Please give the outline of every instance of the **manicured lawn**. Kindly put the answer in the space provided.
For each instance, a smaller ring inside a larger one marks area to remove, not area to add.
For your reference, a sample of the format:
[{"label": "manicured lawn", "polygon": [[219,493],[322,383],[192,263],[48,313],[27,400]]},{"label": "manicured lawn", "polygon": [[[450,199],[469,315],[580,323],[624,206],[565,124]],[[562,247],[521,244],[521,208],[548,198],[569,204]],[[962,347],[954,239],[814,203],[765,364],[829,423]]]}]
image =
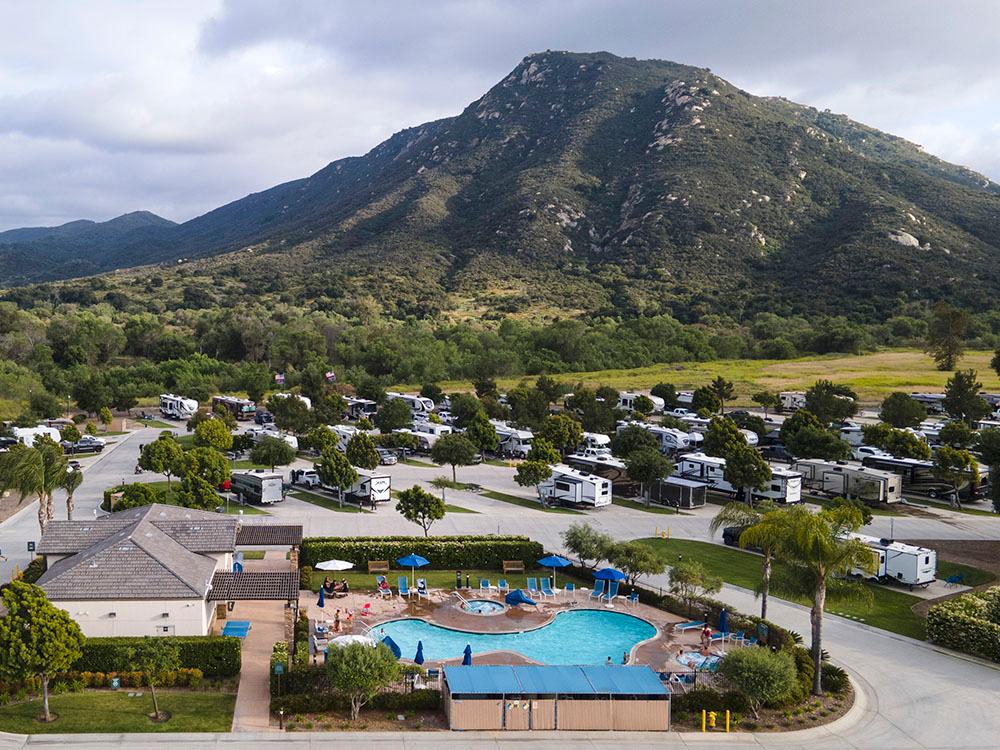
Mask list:
[{"label": "manicured lawn", "polygon": [[[395,594],[398,578],[402,576],[426,579],[430,589],[455,590],[455,569],[441,570],[417,569],[412,576],[410,569],[392,569],[388,575],[388,581]],[[551,577],[551,570],[545,569],[529,570],[524,574],[505,575],[495,570],[462,570],[462,578],[464,587],[465,576],[469,576],[473,590],[478,590],[480,578],[487,578],[494,587],[500,578],[505,578],[510,589],[526,588],[526,577]],[[353,593],[371,594],[375,589],[376,574],[372,574],[362,571],[331,572],[313,571],[311,582],[311,589],[316,592],[327,576],[338,581],[346,578]],[[557,573],[557,584],[564,577]]]},{"label": "manicured lawn", "polygon": [[655,514],[674,515],[684,514],[679,513],[674,509],[655,504],[647,506],[645,502],[613,496],[613,504],[618,506]]},{"label": "manicured lawn", "polygon": [[445,509],[447,513],[456,513],[477,514],[478,512],[467,508],[445,503]]},{"label": "manicured lawn", "polygon": [[[639,541],[654,550],[668,565],[679,558],[699,560],[713,574],[722,578],[725,582],[754,590],[760,582],[760,556],[725,546],[692,540],[647,538]],[[925,638],[925,621],[910,609],[921,599],[900,590],[878,585],[864,584],[871,590],[874,598],[871,608],[855,602],[827,602],[827,612],[847,617],[883,629],[921,640]],[[808,605],[809,601],[805,599],[792,599],[798,603]]]},{"label": "manicured lawn", "polygon": [[232,461],[231,464],[232,468],[241,470],[250,469],[271,469],[270,465],[256,464],[247,459],[239,459],[241,460]]},{"label": "manicured lawn", "polygon": [[431,462],[410,458],[400,459],[400,462],[406,465],[411,466],[429,468],[440,468],[435,464]]},{"label": "manicured lawn", "polygon": [[176,441],[180,444],[183,449],[187,450],[195,447],[194,438],[196,437],[192,434],[183,434],[176,437]]},{"label": "manicured lawn", "polygon": [[540,502],[534,501],[524,498],[490,490],[483,490],[479,494],[485,497],[519,506],[550,513],[574,514],[579,516],[580,512],[569,508],[557,507],[543,507]]},{"label": "manicured lawn", "polygon": [[297,489],[288,493],[290,496],[311,504],[336,512],[351,513],[369,513],[370,511],[361,508],[357,505],[345,501],[342,508],[338,500],[303,489]]},{"label": "manicured lawn", "polygon": [[958,575],[962,577],[962,584],[973,587],[991,583],[997,579],[996,575],[989,571],[963,564],[945,561],[939,559],[937,566],[937,578],[941,580],[945,580],[951,576]]},{"label": "manicured lawn", "polygon": [[59,716],[55,722],[41,723],[35,719],[41,712],[41,704],[38,700],[0,707],[0,731],[25,734],[46,733],[98,733],[171,732],[230,732],[236,696],[232,693],[158,691],[157,695],[161,710],[172,714],[168,721],[156,725],[146,717],[152,710],[152,703],[147,690],[141,697],[129,698],[127,693],[135,691],[124,689],[120,691],[100,690],[50,696],[50,710]]},{"label": "manicured lawn", "polygon": [[484,463],[493,466],[501,467],[506,468],[512,468],[516,466],[516,462],[511,460],[495,458],[485,459]]},{"label": "manicured lawn", "polygon": [[271,515],[267,512],[258,507],[249,504],[243,505],[242,504],[230,502],[227,510],[224,502],[219,506],[224,508],[222,509],[224,514],[239,516],[242,509],[244,515]]},{"label": "manicured lawn", "polygon": [[245,560],[260,560],[264,559],[265,551],[261,550],[247,550],[243,552],[243,556]]},{"label": "manicured lawn", "polygon": [[164,429],[173,429],[182,423],[171,423],[155,419],[151,419],[149,420],[132,420],[133,422],[137,422],[141,424],[145,427]]}]

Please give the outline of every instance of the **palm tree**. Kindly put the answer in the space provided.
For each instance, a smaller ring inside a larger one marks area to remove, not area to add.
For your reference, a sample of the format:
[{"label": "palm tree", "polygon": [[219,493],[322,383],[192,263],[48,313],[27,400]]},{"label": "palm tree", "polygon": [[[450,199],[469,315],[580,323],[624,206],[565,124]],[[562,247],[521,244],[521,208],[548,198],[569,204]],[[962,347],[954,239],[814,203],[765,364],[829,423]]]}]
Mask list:
[{"label": "palm tree", "polygon": [[821,696],[822,624],[827,599],[848,599],[870,603],[872,599],[871,591],[861,583],[848,581],[844,576],[856,569],[872,572],[876,566],[875,553],[861,542],[846,535],[862,526],[863,520],[857,507],[841,506],[814,513],[803,507],[794,507],[786,510],[784,522],[785,533],[776,551],[777,558],[783,563],[773,581],[775,589],[792,596],[806,596],[812,600],[810,617],[812,642],[811,649],[814,666],[813,695]]},{"label": "palm tree", "polygon": [[79,470],[66,471],[62,482],[59,487],[67,492],[66,501],[67,520],[72,520],[74,505],[73,497],[75,492],[79,487],[83,480],[83,473]]},{"label": "palm tree", "polygon": [[784,534],[784,509],[778,507],[772,500],[764,500],[755,507],[743,502],[731,502],[724,506],[716,515],[710,523],[710,533],[715,534],[720,528],[731,527],[743,527],[738,541],[741,548],[754,547],[762,550],[761,580],[756,593],[761,597],[761,619],[766,619],[769,592],[774,553]]},{"label": "palm tree", "polygon": [[11,490],[17,491],[22,499],[33,496],[37,498],[39,503],[38,516],[40,530],[44,533],[49,521],[53,518],[52,497],[56,489],[61,486],[67,467],[67,461],[60,447],[53,443],[44,443],[36,447],[16,446],[6,453],[0,456],[0,492]]}]

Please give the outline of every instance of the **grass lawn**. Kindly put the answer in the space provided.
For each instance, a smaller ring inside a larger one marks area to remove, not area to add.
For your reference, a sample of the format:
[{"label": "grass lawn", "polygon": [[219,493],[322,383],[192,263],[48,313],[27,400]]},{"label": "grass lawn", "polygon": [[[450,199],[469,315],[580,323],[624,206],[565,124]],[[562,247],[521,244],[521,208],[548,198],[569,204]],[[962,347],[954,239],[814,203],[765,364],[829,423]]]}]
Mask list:
[{"label": "grass lawn", "polygon": [[260,560],[264,559],[265,551],[261,550],[247,550],[243,552],[243,556],[245,560]]},{"label": "grass lawn", "polygon": [[241,460],[232,461],[231,465],[233,469],[243,470],[248,469],[272,469],[269,465],[258,464],[254,463],[248,459],[239,459]]},{"label": "grass lawn", "polygon": [[398,461],[404,464],[410,466],[429,468],[440,468],[439,466],[431,462],[429,462],[411,458],[405,458]]},{"label": "grass lawn", "polygon": [[485,459],[483,463],[493,466],[507,468],[514,468],[518,463],[511,460],[495,458]]},{"label": "grass lawn", "polygon": [[679,513],[674,509],[655,504],[647,505],[643,502],[631,499],[613,496],[613,503],[614,505],[650,513],[668,515],[683,515],[683,513]]},{"label": "grass lawn", "polygon": [[[528,569],[525,574],[506,575],[496,570],[468,570],[462,569],[463,583],[467,574],[474,590],[479,588],[479,580],[486,577],[494,587],[500,578],[505,578],[510,589],[526,588],[526,577],[551,577],[551,569]],[[364,594],[374,592],[376,575],[361,571],[328,572],[322,571],[312,571],[311,589],[316,592],[326,577],[338,580],[346,578],[352,591]],[[417,569],[412,577],[426,579],[430,589],[455,590],[455,569],[439,570]],[[411,569],[392,569],[388,575],[388,581],[395,593],[398,578],[404,576],[411,578]],[[557,584],[564,578],[557,573]]]},{"label": "grass lawn", "polygon": [[543,507],[540,502],[491,490],[483,490],[479,494],[485,497],[519,506],[550,513],[572,514],[579,515],[580,511],[562,507]]},{"label": "grass lawn", "polygon": [[367,513],[371,511],[360,508],[358,505],[346,502],[341,506],[338,500],[306,490],[298,489],[288,493],[290,496],[309,503],[335,512],[352,513]]},{"label": "grass lawn", "polygon": [[171,423],[156,419],[144,420],[135,420],[131,420],[140,424],[145,427],[164,429],[172,429],[178,426],[179,423]]},{"label": "grass lawn", "polygon": [[55,722],[40,723],[35,719],[41,712],[41,701],[37,700],[0,707],[0,731],[25,734],[46,733],[96,733],[173,732],[230,732],[236,697],[234,693],[188,692],[160,690],[157,695],[161,710],[171,713],[171,719],[156,725],[146,717],[152,710],[152,703],[147,691],[139,698],[128,698],[129,689],[119,691],[97,690],[50,696],[50,710],[59,716]]},{"label": "grass lawn", "polygon": [[[680,557],[701,561],[711,573],[720,577],[727,583],[755,590],[760,581],[760,556],[747,552],[711,543],[690,540],[646,538],[638,541],[654,550],[668,565]],[[847,617],[880,628],[906,636],[923,640],[925,636],[925,621],[910,609],[921,600],[913,595],[884,586],[865,584],[875,596],[871,608],[855,602],[827,602],[827,612]],[[809,601],[805,599],[792,599],[800,604],[809,605]]]},{"label": "grass lawn", "polygon": [[243,505],[231,502],[227,510],[224,502],[219,505],[224,508],[223,513],[224,514],[239,516],[242,509],[244,515],[269,515],[271,514],[260,508],[249,504]]},{"label": "grass lawn", "polygon": [[176,437],[176,440],[185,451],[195,447],[195,436],[192,434],[183,434]]},{"label": "grass lawn", "polygon": [[474,514],[478,514],[478,512],[467,508],[446,503],[445,505],[445,509],[447,513],[459,513]]},{"label": "grass lawn", "polygon": [[973,587],[991,583],[997,579],[996,575],[989,571],[963,564],[945,561],[939,559],[937,565],[937,579],[944,580],[954,575],[962,576],[962,584]]}]

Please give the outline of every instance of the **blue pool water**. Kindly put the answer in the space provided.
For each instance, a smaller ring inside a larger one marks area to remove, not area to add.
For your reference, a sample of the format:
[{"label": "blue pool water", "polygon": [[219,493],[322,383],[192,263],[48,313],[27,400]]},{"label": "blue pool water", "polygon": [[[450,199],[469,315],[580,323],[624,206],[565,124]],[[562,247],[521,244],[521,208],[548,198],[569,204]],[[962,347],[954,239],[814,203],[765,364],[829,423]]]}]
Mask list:
[{"label": "blue pool water", "polygon": [[473,599],[464,603],[461,607],[464,611],[481,615],[492,615],[502,613],[505,609],[504,605],[496,601]]},{"label": "blue pool water", "polygon": [[422,641],[425,660],[437,660],[461,657],[467,644],[471,646],[473,654],[501,650],[515,651],[537,662],[555,665],[591,665],[604,664],[610,655],[614,663],[621,663],[622,653],[630,650],[634,645],[655,635],[657,629],[645,620],[619,612],[595,610],[577,610],[559,613],[551,623],[540,628],[521,633],[503,634],[473,633],[448,629],[417,619],[401,619],[380,624],[371,632],[374,637],[382,629],[398,644],[404,657],[413,658],[418,641]]}]

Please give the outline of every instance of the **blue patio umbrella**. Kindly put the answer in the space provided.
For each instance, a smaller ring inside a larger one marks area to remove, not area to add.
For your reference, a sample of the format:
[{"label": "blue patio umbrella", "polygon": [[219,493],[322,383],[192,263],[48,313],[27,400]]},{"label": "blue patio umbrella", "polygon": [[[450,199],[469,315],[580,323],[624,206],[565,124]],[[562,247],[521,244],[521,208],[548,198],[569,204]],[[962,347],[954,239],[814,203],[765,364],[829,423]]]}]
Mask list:
[{"label": "blue patio umbrella", "polygon": [[415,664],[419,665],[423,664],[425,660],[424,658],[422,641],[418,641],[416,653],[414,660]]},{"label": "blue patio umbrella", "polygon": [[471,645],[467,644],[464,651],[463,655],[462,666],[472,666],[472,652]]},{"label": "blue patio umbrella", "polygon": [[719,612],[718,623],[718,629],[721,633],[726,634],[728,633],[728,611],[724,608]]},{"label": "blue patio umbrella", "polygon": [[382,638],[382,642],[389,648],[395,658],[399,659],[401,656],[401,652],[400,648],[390,636],[387,635]]},{"label": "blue patio umbrella", "polygon": [[322,584],[319,590],[319,595],[318,599],[317,606],[322,609],[325,605],[325,594]]},{"label": "blue patio umbrella", "polygon": [[555,569],[566,567],[572,564],[570,560],[556,555],[550,555],[538,560],[537,563],[542,566],[553,569],[552,585],[555,589]]},{"label": "blue patio umbrella", "polygon": [[517,606],[522,604],[534,606],[537,606],[537,603],[531,599],[520,589],[516,589],[505,595],[505,603],[512,606]]},{"label": "blue patio umbrella", "polygon": [[415,587],[415,582],[413,579],[415,572],[415,568],[422,567],[428,565],[429,561],[425,558],[416,554],[412,553],[396,560],[397,564],[403,567],[411,567],[411,578],[410,585]]},{"label": "blue patio umbrella", "polygon": [[593,577],[598,580],[617,581],[625,580],[628,577],[622,572],[612,568],[605,568],[594,572]]}]

